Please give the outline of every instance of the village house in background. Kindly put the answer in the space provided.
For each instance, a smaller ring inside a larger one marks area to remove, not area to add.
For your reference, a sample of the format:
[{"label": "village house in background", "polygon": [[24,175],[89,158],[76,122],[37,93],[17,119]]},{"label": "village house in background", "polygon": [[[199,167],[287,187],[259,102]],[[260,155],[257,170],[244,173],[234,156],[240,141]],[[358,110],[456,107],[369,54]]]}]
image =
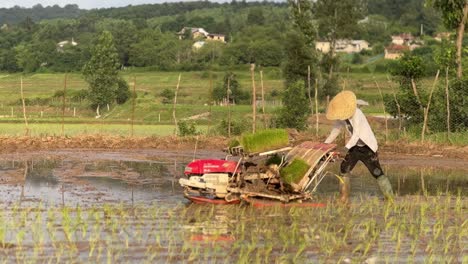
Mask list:
[{"label": "village house in background", "polygon": [[57,51],[62,52],[63,52],[63,48],[68,45],[75,46],[76,46],[78,45],[77,41],[76,43],[72,37],[71,41],[67,40],[62,41],[58,43],[57,44]]},{"label": "village house in background", "polygon": [[[335,44],[335,51],[337,52],[350,53],[358,53],[362,51],[362,50],[366,50],[369,49],[369,44],[367,41],[363,40],[337,40]],[[322,52],[323,53],[328,53],[330,50],[330,42],[326,41],[320,41],[316,42],[316,50],[318,50]]]},{"label": "village house in background", "polygon": [[212,33],[208,33],[207,31],[202,28],[188,27],[184,27],[182,30],[177,33],[178,36],[180,40],[181,40],[185,38],[190,37],[194,40],[198,40],[193,44],[193,49],[200,49],[205,43],[205,41],[217,41],[223,43],[225,43],[225,35],[221,34]]},{"label": "village house in background", "polygon": [[403,56],[404,52],[409,51],[411,51],[422,46],[423,44],[422,40],[419,39],[415,37],[410,33],[401,33],[403,34],[395,35],[391,36],[392,40],[391,44],[385,48],[385,53],[384,58],[386,59],[395,60]]},{"label": "village house in background", "polygon": [[434,37],[434,39],[440,42],[441,41],[444,39],[450,39],[451,33],[452,32],[441,32],[437,33]]},{"label": "village house in background", "polygon": [[405,52],[410,50],[409,46],[391,43],[390,45],[385,48],[384,58],[386,59],[393,60],[399,59],[404,53]]}]

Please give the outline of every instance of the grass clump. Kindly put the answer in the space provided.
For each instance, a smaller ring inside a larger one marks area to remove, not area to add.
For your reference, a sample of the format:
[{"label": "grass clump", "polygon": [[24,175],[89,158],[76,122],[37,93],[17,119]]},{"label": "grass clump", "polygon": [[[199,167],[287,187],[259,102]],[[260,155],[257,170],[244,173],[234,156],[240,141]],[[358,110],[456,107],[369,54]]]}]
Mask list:
[{"label": "grass clump", "polygon": [[263,130],[256,133],[252,133],[244,134],[241,139],[241,144],[245,152],[249,153],[253,153],[267,151],[287,146],[289,142],[288,134],[286,130],[282,129],[271,129],[267,130]]},{"label": "grass clump", "polygon": [[280,170],[280,174],[285,183],[292,184],[292,183],[297,184],[301,180],[310,167],[305,161],[301,159],[295,158],[294,160],[285,167]]}]

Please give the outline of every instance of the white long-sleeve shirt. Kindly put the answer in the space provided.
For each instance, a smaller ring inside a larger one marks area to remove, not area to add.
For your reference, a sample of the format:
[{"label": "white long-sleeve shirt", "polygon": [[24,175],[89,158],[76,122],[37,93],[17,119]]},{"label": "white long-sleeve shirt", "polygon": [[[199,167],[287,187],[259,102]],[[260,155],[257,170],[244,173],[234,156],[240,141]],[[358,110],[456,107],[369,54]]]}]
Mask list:
[{"label": "white long-sleeve shirt", "polygon": [[[352,127],[352,133],[348,128],[347,130],[351,135],[351,137],[345,146],[348,150],[349,149],[356,145],[360,145],[361,141],[371,149],[372,151],[377,152],[378,146],[377,141],[373,132],[365,116],[359,108],[357,108],[354,115],[349,119],[348,119]],[[340,120],[336,120],[334,127],[325,141],[325,143],[332,143],[340,133],[342,128],[346,127],[346,121]]]}]

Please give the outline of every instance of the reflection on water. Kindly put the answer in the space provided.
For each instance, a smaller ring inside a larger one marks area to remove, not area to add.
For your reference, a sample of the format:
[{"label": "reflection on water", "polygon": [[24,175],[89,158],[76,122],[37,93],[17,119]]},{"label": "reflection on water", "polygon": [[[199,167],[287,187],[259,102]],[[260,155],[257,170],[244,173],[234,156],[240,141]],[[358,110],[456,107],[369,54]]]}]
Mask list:
[{"label": "reflection on water", "polygon": [[[0,161],[0,190],[3,194],[1,203],[14,203],[20,201],[26,203],[63,204],[67,205],[105,203],[140,203],[163,202],[167,204],[175,204],[186,202],[182,195],[182,191],[177,181],[182,174],[184,165],[190,161],[189,157],[177,156],[178,163],[171,160],[149,161],[126,160],[122,161],[113,156],[112,160],[95,160],[41,159],[30,160],[26,162],[8,161]],[[433,195],[443,193],[449,193],[467,195],[468,191],[468,181],[466,175],[467,170],[459,169],[408,167],[403,167],[392,164],[383,167],[398,195]],[[358,196],[362,194],[380,195],[377,183],[362,164],[358,164],[354,170],[351,180],[352,196]],[[329,196],[337,193],[338,179],[332,176],[325,179],[317,190],[319,195]],[[339,168],[339,163],[334,163],[328,169],[337,175]]]},{"label": "reflection on water", "polygon": [[0,190],[3,194],[1,202],[8,203],[20,202],[25,203],[40,203],[56,205],[66,205],[71,206],[79,204],[83,205],[100,203],[148,203],[162,201],[177,204],[184,200],[180,195],[180,188],[175,179],[172,172],[174,165],[170,167],[166,164],[158,162],[116,161],[85,161],[81,162],[74,160],[35,160],[24,162],[0,162],[0,177],[5,184],[0,185]]},{"label": "reflection on water", "polygon": [[[388,177],[396,193],[401,196],[406,195],[435,195],[443,193],[447,193],[456,194],[460,192],[464,196],[468,195],[468,171],[463,169],[454,169],[430,167],[429,168],[421,167],[408,167],[393,165],[388,165],[383,167],[385,173]],[[357,196],[363,194],[370,194],[381,195],[376,181],[368,171],[366,167],[362,164],[358,163],[352,172],[351,181],[351,191],[352,195]],[[328,177],[318,189],[319,193],[328,193],[338,190],[338,178]],[[329,167],[329,170],[336,174],[339,174],[339,164],[335,163]]]}]

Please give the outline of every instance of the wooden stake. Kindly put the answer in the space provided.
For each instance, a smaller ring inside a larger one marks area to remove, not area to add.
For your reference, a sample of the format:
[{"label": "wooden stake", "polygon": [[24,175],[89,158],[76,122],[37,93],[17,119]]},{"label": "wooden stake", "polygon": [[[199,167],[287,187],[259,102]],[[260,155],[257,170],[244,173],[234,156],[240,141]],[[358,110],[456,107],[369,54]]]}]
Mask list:
[{"label": "wooden stake", "polygon": [[316,132],[316,136],[318,137],[319,129],[319,121],[318,104],[318,79],[315,79],[315,105],[316,123],[315,128]]},{"label": "wooden stake", "polygon": [[308,96],[310,108],[311,114],[315,113],[314,112],[313,107],[313,103],[311,95],[311,73],[310,64],[308,67],[307,79],[308,89]]},{"label": "wooden stake", "polygon": [[431,90],[430,93],[427,106],[428,107],[424,108],[424,115],[423,126],[421,134],[421,142],[424,142],[424,139],[427,128],[428,114],[429,111],[432,98],[433,92],[436,86],[439,76],[440,71],[438,70]]},{"label": "wooden stake", "polygon": [[24,96],[23,89],[23,80],[21,76],[20,83],[20,89],[22,102],[23,110],[23,114],[25,125],[25,135],[28,136],[29,136],[29,130],[27,117],[26,113],[26,109]]},{"label": "wooden stake", "polygon": [[266,117],[265,112],[265,107],[264,92],[263,75],[263,71],[260,71],[261,85],[261,92],[262,110],[262,116],[264,127],[265,130],[267,127]]},{"label": "wooden stake", "polygon": [[394,90],[394,88],[388,75],[387,76],[387,81],[392,89],[393,97],[397,107],[398,116],[399,124],[399,136],[401,133],[402,125],[402,121],[401,110],[400,105],[397,99],[396,94]]},{"label": "wooden stake", "polygon": [[173,107],[173,118],[175,126],[174,135],[177,135],[178,127],[178,125],[176,117],[176,112],[177,96],[179,88],[181,78],[181,74],[179,74],[178,79],[178,80],[175,92]]},{"label": "wooden stake", "polygon": [[230,139],[231,135],[231,117],[230,100],[230,83],[231,75],[228,76],[227,84],[227,88],[226,92],[227,96],[228,116],[228,136]]},{"label": "wooden stake", "polygon": [[382,92],[378,83],[375,79],[375,77],[374,76],[374,81],[379,91],[380,97],[381,97],[383,110],[385,121],[385,143],[387,143],[388,139],[388,120],[385,105],[383,96]]},{"label": "wooden stake", "polygon": [[252,113],[253,117],[252,128],[252,132],[255,133],[256,131],[256,92],[255,79],[254,72],[255,68],[255,64],[252,63],[250,69],[251,73],[252,87]]},{"label": "wooden stake", "polygon": [[67,80],[67,74],[65,74],[64,81],[64,86],[62,100],[62,120],[61,135],[63,138],[64,134],[64,125],[65,107],[66,96]]},{"label": "wooden stake", "polygon": [[448,75],[449,69],[450,68],[446,67],[446,84],[445,88],[446,96],[447,114],[447,139],[450,140],[450,134],[451,130],[450,125],[450,107],[449,90],[449,82]]},{"label": "wooden stake", "polygon": [[211,69],[209,75],[210,80],[209,84],[210,88],[209,103],[208,101],[209,107],[209,118],[207,131],[209,134],[210,128],[211,130],[212,120],[212,113],[213,95],[213,85],[212,74]]},{"label": "wooden stake", "polygon": [[135,115],[136,97],[136,76],[134,76],[133,80],[133,84],[132,105],[132,109],[131,126],[131,137],[135,136],[134,135],[134,121]]},{"label": "wooden stake", "polygon": [[417,88],[413,78],[411,78],[411,84],[413,91],[414,94],[421,109],[421,111],[423,107],[418,93],[417,90]]}]

